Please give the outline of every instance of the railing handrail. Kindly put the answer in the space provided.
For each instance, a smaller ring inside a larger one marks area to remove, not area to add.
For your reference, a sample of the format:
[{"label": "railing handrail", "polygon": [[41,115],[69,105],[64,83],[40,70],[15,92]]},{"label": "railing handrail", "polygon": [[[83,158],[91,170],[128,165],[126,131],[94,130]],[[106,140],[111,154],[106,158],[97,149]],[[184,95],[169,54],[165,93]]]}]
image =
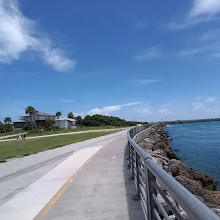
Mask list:
[{"label": "railing handrail", "polygon": [[[140,157],[144,163],[146,169],[150,171],[156,179],[170,194],[174,199],[183,209],[186,213],[190,219],[207,220],[220,220],[217,214],[216,214],[190,192],[177,181],[173,177],[160,167],[152,160],[151,156],[144,151],[135,141],[136,138],[144,132],[145,132],[153,126],[148,126],[144,125],[146,126],[141,126],[133,128],[128,131],[128,141],[133,148]],[[138,167],[136,167],[137,171],[134,172],[138,173]],[[138,184],[137,182],[136,187],[137,191]],[[132,154],[132,161],[133,159],[133,152]],[[135,160],[138,160],[137,156]],[[149,178],[145,176],[145,179]],[[138,175],[136,178],[139,179]],[[149,206],[151,204],[146,204]],[[153,211],[155,211],[155,207],[154,209]],[[129,162],[130,164],[130,159]],[[146,171],[145,174],[146,176]]]}]

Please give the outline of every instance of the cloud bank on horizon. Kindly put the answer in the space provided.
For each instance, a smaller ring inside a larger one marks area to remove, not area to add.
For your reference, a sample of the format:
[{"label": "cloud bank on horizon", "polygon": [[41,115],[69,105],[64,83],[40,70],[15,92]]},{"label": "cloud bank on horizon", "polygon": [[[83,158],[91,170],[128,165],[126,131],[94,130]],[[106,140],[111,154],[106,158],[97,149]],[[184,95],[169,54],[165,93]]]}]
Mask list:
[{"label": "cloud bank on horizon", "polygon": [[41,33],[37,30],[36,25],[34,21],[24,16],[19,8],[17,0],[0,0],[0,59],[0,63],[10,63],[14,61],[19,59],[23,52],[28,51],[33,51],[38,53],[41,57],[45,63],[49,65],[57,71],[67,72],[75,68],[76,62],[68,58],[63,50],[52,46],[52,41],[45,34]]}]

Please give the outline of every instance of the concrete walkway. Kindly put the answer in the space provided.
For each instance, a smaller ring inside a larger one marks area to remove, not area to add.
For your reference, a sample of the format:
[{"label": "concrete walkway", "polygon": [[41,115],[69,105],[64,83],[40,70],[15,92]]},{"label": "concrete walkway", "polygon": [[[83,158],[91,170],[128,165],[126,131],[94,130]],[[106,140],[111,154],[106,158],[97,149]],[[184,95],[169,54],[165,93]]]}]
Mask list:
[{"label": "concrete walkway", "polygon": [[[127,155],[125,151],[125,147],[127,140],[126,136],[126,131],[120,131],[120,132],[70,145],[62,148],[44,152],[24,158],[18,158],[1,165],[6,168],[4,173],[0,179],[2,183],[0,182],[4,192],[9,190],[13,186],[14,197],[8,195],[0,207],[0,219],[9,220],[20,219],[24,220],[37,219],[84,219],[103,219],[135,219],[142,220],[144,218],[140,202],[133,201],[132,197],[135,193],[134,182],[128,180],[131,174],[127,167]],[[56,156],[61,156],[64,154],[70,155],[66,159],[62,157],[60,162],[57,166],[53,163],[46,167],[40,162],[40,167],[36,162],[43,161],[46,159],[50,161]],[[36,182],[30,183],[33,181],[32,176],[36,178]],[[11,167],[10,173],[5,172]],[[52,170],[46,172],[49,168]],[[43,177],[39,177],[44,173]]]},{"label": "concrete walkway", "polygon": [[130,174],[130,170],[127,169],[127,164],[125,148],[126,142],[126,135],[125,133],[100,150],[90,161],[83,166],[72,182],[66,189],[60,191],[57,196],[53,198],[35,219],[53,220],[51,219],[62,220],[70,219],[79,220],[85,219],[91,220],[118,219],[122,220],[135,219],[142,220],[144,217],[140,202],[134,201],[133,202],[132,197],[135,193],[134,182],[129,181]]}]

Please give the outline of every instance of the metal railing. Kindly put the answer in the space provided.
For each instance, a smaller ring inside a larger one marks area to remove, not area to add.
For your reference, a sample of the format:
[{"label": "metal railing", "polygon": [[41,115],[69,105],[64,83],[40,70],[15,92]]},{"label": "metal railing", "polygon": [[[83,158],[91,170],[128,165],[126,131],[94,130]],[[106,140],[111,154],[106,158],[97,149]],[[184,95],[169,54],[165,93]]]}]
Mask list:
[{"label": "metal railing", "polygon": [[144,132],[146,132],[154,125],[148,125],[146,126],[139,126],[132,129],[128,131],[128,159],[129,163],[128,166],[131,170],[132,175],[130,179],[135,181],[135,183],[137,194],[132,198],[135,200],[140,200],[141,202],[146,219],[151,220],[159,220],[163,219],[168,220],[176,220],[174,219],[183,220],[187,219],[200,220],[220,220],[219,216],[217,215],[178,182],[169,174],[161,168],[153,161],[151,156],[146,153],[136,142],[142,139]]}]

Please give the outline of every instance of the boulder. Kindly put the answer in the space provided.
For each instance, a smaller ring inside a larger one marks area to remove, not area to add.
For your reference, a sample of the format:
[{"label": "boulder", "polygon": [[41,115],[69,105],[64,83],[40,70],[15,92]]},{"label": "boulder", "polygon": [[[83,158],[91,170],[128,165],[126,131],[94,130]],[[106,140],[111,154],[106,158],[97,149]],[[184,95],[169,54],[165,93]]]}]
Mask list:
[{"label": "boulder", "polygon": [[184,176],[176,176],[175,179],[186,188],[192,193],[198,195],[199,197],[203,197],[204,195],[204,190],[201,183],[194,180],[188,178]]},{"label": "boulder", "polygon": [[193,170],[192,169],[192,173],[191,171],[194,180],[200,181],[200,182],[205,189],[215,191],[217,188],[217,182],[218,184],[217,180],[216,180],[211,176],[207,174],[198,172]]},{"label": "boulder", "polygon": [[220,209],[220,191],[216,191],[206,190],[205,188],[204,193],[204,197],[205,201],[211,203],[211,204],[215,204],[215,205],[219,206]]}]

